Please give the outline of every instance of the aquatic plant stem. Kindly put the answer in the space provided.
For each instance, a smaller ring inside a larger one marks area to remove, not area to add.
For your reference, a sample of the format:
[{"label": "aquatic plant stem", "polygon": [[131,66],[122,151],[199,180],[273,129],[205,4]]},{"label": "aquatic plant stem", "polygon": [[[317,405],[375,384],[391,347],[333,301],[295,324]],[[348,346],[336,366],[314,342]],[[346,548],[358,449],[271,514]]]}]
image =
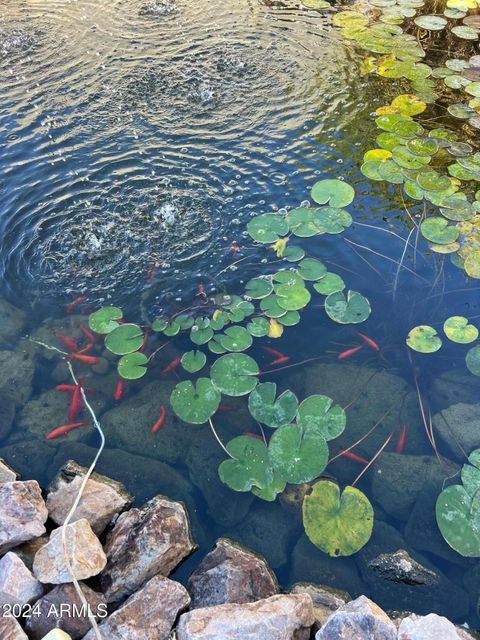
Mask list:
[{"label": "aquatic plant stem", "polygon": [[393,409],[394,405],[391,406],[371,428],[360,438],[349,447],[343,450],[329,460],[329,464],[335,460],[340,457],[345,453],[348,452],[357,446],[371,434],[381,423],[385,418]]},{"label": "aquatic plant stem", "polygon": [[210,417],[209,420],[209,424],[213,434],[215,438],[220,446],[224,451],[231,459],[236,460],[236,458],[230,454],[228,450],[222,442],[215,429],[212,421]]},{"label": "aquatic plant stem", "polygon": [[397,268],[393,285],[393,300],[395,301],[396,294],[399,278],[401,268],[408,248],[411,235],[416,230],[413,226],[405,242],[405,245]]},{"label": "aquatic plant stem", "polygon": [[325,356],[316,356],[302,361],[274,369],[267,370],[265,371],[261,371],[257,374],[254,375],[264,375],[270,373],[275,373],[284,370],[299,366],[305,364],[309,362],[318,360],[324,357]]},{"label": "aquatic plant stem", "polygon": [[[359,244],[347,239],[348,238],[343,238],[344,242],[348,242],[347,243],[363,249],[367,251],[371,252],[378,256],[396,264],[399,262],[395,260],[368,247],[364,245]],[[423,281],[428,283],[428,280],[411,269],[404,265],[402,265],[402,268],[408,271]]]},{"label": "aquatic plant stem", "polygon": [[388,445],[392,438],[394,434],[393,430],[383,444],[377,452],[365,467],[351,484],[351,486],[355,486],[356,484],[363,476]]}]

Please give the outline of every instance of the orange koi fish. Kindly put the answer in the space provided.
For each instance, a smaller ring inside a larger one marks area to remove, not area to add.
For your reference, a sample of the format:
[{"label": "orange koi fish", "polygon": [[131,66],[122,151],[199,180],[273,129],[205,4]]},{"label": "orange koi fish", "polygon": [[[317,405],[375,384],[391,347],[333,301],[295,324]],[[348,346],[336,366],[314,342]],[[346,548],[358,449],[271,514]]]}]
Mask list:
[{"label": "orange koi fish", "polygon": [[77,353],[72,353],[68,358],[76,360],[83,364],[92,366],[97,364],[100,362],[100,358],[98,357]]},{"label": "orange koi fish", "polygon": [[401,430],[397,441],[395,445],[394,451],[399,454],[402,454],[404,451],[407,437],[408,429],[407,425],[403,425]]},{"label": "orange koi fish", "polygon": [[277,358],[268,364],[270,365],[268,366],[279,365],[284,364],[290,360],[290,356],[282,356]]},{"label": "orange koi fish", "polygon": [[360,456],[359,456],[351,451],[342,451],[339,455],[347,459],[365,465],[366,467],[369,463],[366,459]]},{"label": "orange koi fish", "polygon": [[162,406],[160,411],[160,415],[158,419],[152,427],[150,432],[154,433],[158,432],[163,426],[165,422],[166,416],[166,411],[164,407]]},{"label": "orange koi fish", "polygon": [[163,370],[162,372],[166,374],[173,372],[181,363],[181,358],[182,357],[178,356],[172,360]]},{"label": "orange koi fish", "polygon": [[356,353],[363,348],[364,344],[361,344],[361,345],[348,349],[340,353],[337,357],[338,361],[339,360],[345,359],[350,357]]},{"label": "orange koi fish", "polygon": [[89,423],[85,421],[83,422],[75,422],[66,424],[59,427],[50,432],[46,437],[47,440],[50,440],[66,434],[73,430],[87,425]]},{"label": "orange koi fish", "polygon": [[65,312],[68,314],[72,314],[76,306],[87,300],[86,296],[79,296],[76,298],[71,302],[66,305],[65,306]]},{"label": "orange koi fish", "polygon": [[363,334],[357,331],[357,335],[362,338],[367,345],[373,349],[377,351],[381,351],[379,346],[374,340]]},{"label": "orange koi fish", "polygon": [[80,329],[87,339],[89,343],[95,344],[96,342],[96,336],[88,329],[82,324],[80,324],[79,327]]},{"label": "orange koi fish", "polygon": [[281,352],[277,351],[277,350],[267,346],[262,346],[261,348],[265,351],[274,356],[277,358],[280,358],[289,357],[287,356]]},{"label": "orange koi fish", "polygon": [[120,378],[116,386],[114,393],[114,397],[115,401],[119,401],[122,397],[124,393],[124,388],[125,382],[124,378]]},{"label": "orange koi fish", "polygon": [[234,408],[228,405],[222,404],[220,404],[217,410],[217,412],[225,413],[234,412],[235,410]]},{"label": "orange koi fish", "polygon": [[75,352],[79,350],[79,347],[76,341],[72,338],[68,336],[66,336],[60,333],[61,332],[54,331],[53,334],[70,352]]},{"label": "orange koi fish", "polygon": [[80,385],[77,385],[73,392],[68,411],[68,418],[70,422],[75,422],[78,418],[82,410],[83,398],[82,399],[81,389]]}]

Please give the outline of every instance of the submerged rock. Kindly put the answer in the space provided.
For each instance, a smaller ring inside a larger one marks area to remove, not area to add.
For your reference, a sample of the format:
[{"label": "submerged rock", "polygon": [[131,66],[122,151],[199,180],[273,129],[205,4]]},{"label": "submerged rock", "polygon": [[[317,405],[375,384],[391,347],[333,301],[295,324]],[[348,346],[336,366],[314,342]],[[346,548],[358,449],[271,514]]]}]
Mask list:
[{"label": "submerged rock", "polygon": [[211,640],[215,639],[242,640],[307,640],[310,636],[310,629],[314,622],[312,601],[308,595],[304,594],[296,595],[278,595],[252,603],[240,604],[226,604],[207,608],[195,609],[181,616],[176,630],[177,640]]},{"label": "submerged rock", "polygon": [[241,603],[252,602],[269,597],[278,593],[278,585],[275,577],[264,559],[230,540],[226,539],[219,539],[212,551],[207,554],[190,578],[187,587],[192,599],[191,608],[206,607],[229,603]]},{"label": "submerged rock", "polygon": [[296,583],[290,587],[289,593],[298,594],[303,593],[309,595],[312,599],[315,619],[314,628],[314,632],[322,627],[330,616],[342,606],[351,601],[351,597],[347,592],[322,585],[311,583]]},{"label": "submerged rock", "polygon": [[[82,519],[67,525],[65,534],[66,548],[70,562],[72,572],[78,580],[83,580],[99,574],[105,567],[107,560],[100,543],[86,519]],[[34,558],[33,571],[36,577],[43,583],[56,584],[68,583],[72,581],[72,577],[66,561],[62,535],[63,527],[59,527],[51,533],[49,542],[38,550]]]},{"label": "submerged rock", "polygon": [[369,640],[397,640],[397,629],[385,612],[373,602],[364,596],[360,597],[344,605],[334,613],[330,617],[322,628],[315,636],[315,640]]},{"label": "submerged rock", "polygon": [[194,550],[195,546],[191,537],[189,521],[184,506],[158,495],[140,509],[135,508],[120,515],[112,531],[108,536],[105,548],[108,563],[101,577],[102,586],[108,602],[116,602],[133,593],[144,583],[158,573],[166,576],[186,557]]},{"label": "submerged rock", "polygon": [[409,585],[432,585],[437,582],[438,577],[434,571],[430,570],[414,560],[409,555],[405,550],[401,549],[393,553],[386,553],[378,556],[369,562],[369,566],[378,575],[385,580],[396,583],[401,583]]},{"label": "submerged rock", "polygon": [[25,313],[2,298],[0,298],[0,348],[11,348],[24,331],[26,324],[26,317]]},{"label": "submerged rock", "polygon": [[425,616],[410,615],[402,620],[399,626],[398,633],[398,640],[460,640],[461,636],[457,632],[455,626],[447,619],[432,613]]},{"label": "submerged rock", "polygon": [[0,458],[0,483],[11,482],[15,481],[19,479],[19,475],[15,472],[13,468],[8,465],[4,460]]},{"label": "submerged rock", "polygon": [[3,640],[28,640],[27,636],[15,618],[8,616],[0,616],[0,638]]},{"label": "submerged rock", "polygon": [[455,456],[461,458],[464,456],[464,451],[468,456],[479,444],[478,434],[480,429],[480,404],[471,404],[459,403],[450,406],[433,416],[433,425],[438,436]]},{"label": "submerged rock", "polygon": [[18,556],[14,552],[9,552],[0,559],[0,605],[6,604],[23,606],[35,601],[43,595],[44,589],[43,585],[36,579]]},{"label": "submerged rock", "polygon": [[[95,534],[100,535],[110,522],[112,518],[128,508],[133,503],[133,497],[129,495],[123,485],[97,473],[93,473],[85,486],[79,504],[72,517],[71,522],[83,518],[87,519]],[[70,460],[61,470],[50,486],[48,491],[46,503],[50,518],[58,525],[62,525],[71,509],[83,482],[87,469]]]},{"label": "submerged rock", "polygon": [[34,372],[34,366],[33,362],[28,354],[18,351],[0,351],[0,392],[1,396],[13,402],[17,407],[23,406],[32,394],[32,384]]},{"label": "submerged rock", "polygon": [[13,399],[2,393],[0,396],[0,441],[4,441],[11,431],[15,415],[15,403]]},{"label": "submerged rock", "polygon": [[40,487],[36,481],[32,480],[24,482],[17,481],[0,484],[0,553],[3,553],[24,542],[42,535],[46,530],[44,526],[48,516],[47,510],[41,494]]},{"label": "submerged rock", "polygon": [[435,411],[440,411],[454,404],[461,403],[473,404],[478,401],[480,394],[480,380],[466,370],[457,370],[453,369],[444,372],[434,379],[431,384],[428,396],[432,402]]},{"label": "submerged rock", "polygon": [[11,442],[0,448],[0,454],[4,460],[16,470],[25,480],[32,479],[38,480],[45,486],[44,482],[46,470],[45,468],[46,462],[51,459],[54,453],[55,449],[45,442],[35,438],[23,441]]}]

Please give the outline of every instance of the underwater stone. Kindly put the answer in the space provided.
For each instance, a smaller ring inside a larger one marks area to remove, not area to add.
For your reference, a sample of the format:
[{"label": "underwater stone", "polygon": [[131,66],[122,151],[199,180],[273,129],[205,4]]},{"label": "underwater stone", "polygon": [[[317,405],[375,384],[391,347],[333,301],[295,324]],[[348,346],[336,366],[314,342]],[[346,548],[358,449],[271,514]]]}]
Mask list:
[{"label": "underwater stone", "polygon": [[[26,619],[26,628],[32,640],[40,640],[53,629],[58,628],[69,634],[73,640],[81,639],[92,627],[88,617],[82,610],[82,603],[73,584],[63,584],[54,588],[39,600],[37,601],[35,609],[37,613]],[[92,614],[104,616],[106,612],[106,602],[103,594],[95,592],[85,584],[80,583],[81,590]]]},{"label": "underwater stone", "polygon": [[42,497],[40,487],[35,480],[9,482],[0,485],[0,553],[7,551],[24,542],[42,535],[46,531],[44,525],[49,515]]},{"label": "underwater stone", "polygon": [[206,607],[229,603],[241,603],[252,602],[269,597],[278,593],[278,585],[275,576],[264,559],[230,540],[222,538],[218,540],[213,550],[207,554],[190,578],[187,587],[192,599],[191,608]]},{"label": "underwater stone", "polygon": [[18,556],[14,552],[9,552],[0,559],[0,604],[6,604],[23,606],[35,601],[43,595],[44,589],[43,585],[36,579]]},{"label": "underwater stone", "polygon": [[10,432],[12,428],[15,415],[15,403],[12,398],[9,397],[2,393],[0,396],[0,441],[4,441]]},{"label": "underwater stone", "polygon": [[436,433],[439,437],[457,457],[462,458],[465,452],[469,455],[473,449],[477,448],[479,443],[478,434],[480,431],[480,404],[471,404],[459,403],[450,406],[433,416],[433,425]]},{"label": "underwater stone", "polygon": [[[122,484],[94,472],[87,482],[82,494],[79,504],[72,517],[72,522],[85,517],[89,522],[95,534],[100,535],[111,521],[113,517],[126,510],[133,503],[133,497],[129,495]],[[58,525],[62,525],[71,509],[83,482],[87,469],[70,460],[61,470],[48,489],[46,504],[51,519]]]},{"label": "underwater stone", "polygon": [[25,313],[2,298],[0,298],[0,348],[11,348],[14,342],[16,342],[24,330],[26,325],[26,318]]},{"label": "underwater stone", "polygon": [[461,403],[474,404],[480,396],[480,380],[468,372],[454,369],[449,371],[444,372],[439,376],[433,379],[428,395],[431,400],[436,411],[442,410],[454,404]]},{"label": "underwater stone", "polygon": [[10,400],[17,406],[23,406],[32,394],[32,384],[34,372],[34,366],[30,356],[26,353],[19,351],[0,351],[0,394],[4,397]]},{"label": "underwater stone", "polygon": [[430,570],[414,560],[409,555],[404,549],[400,549],[393,553],[386,553],[378,556],[369,562],[369,567],[378,574],[381,578],[392,582],[413,585],[431,585],[437,583],[438,577],[434,571]]},{"label": "underwater stone", "polygon": [[425,616],[410,615],[402,620],[399,626],[398,633],[398,640],[460,640],[461,636],[457,634],[455,626],[446,618],[432,613]]},{"label": "underwater stone", "polygon": [[11,482],[18,480],[19,476],[4,460],[0,458],[0,483]]},{"label": "underwater stone", "polygon": [[178,640],[211,640],[215,639],[242,640],[297,640],[307,640],[310,636],[310,629],[314,622],[313,607],[311,598],[305,594],[295,595],[278,595],[252,603],[238,604],[227,604],[193,610],[181,616],[176,631]]},{"label": "underwater stone", "polygon": [[384,611],[365,596],[360,597],[342,606],[337,612],[333,613],[322,628],[315,636],[315,640],[349,640],[397,640],[397,629]]},{"label": "underwater stone", "polygon": [[314,631],[319,630],[325,623],[331,614],[351,600],[350,595],[346,592],[338,589],[334,589],[328,586],[311,583],[296,583],[290,587],[289,592],[294,594],[305,593],[311,597],[313,604],[315,620],[314,627]]},{"label": "underwater stone", "polygon": [[10,465],[21,474],[23,479],[38,479],[44,486],[45,468],[46,461],[51,459],[55,449],[45,442],[35,439],[31,439],[20,441],[10,439],[6,446],[0,448],[0,454],[5,460]]},{"label": "underwater stone", "polygon": [[196,548],[191,537],[188,517],[183,505],[158,495],[139,509],[133,509],[120,515],[107,538],[105,549],[108,559],[108,563],[101,577],[101,583],[108,602],[116,602],[136,591],[141,585],[158,573],[166,576],[186,557]]},{"label": "underwater stone", "polygon": [[[99,574],[105,567],[107,560],[100,543],[86,519],[82,519],[66,526],[66,546],[72,570],[77,580],[83,580]],[[51,584],[59,584],[72,582],[72,578],[66,562],[63,543],[62,526],[51,532],[49,542],[38,550],[34,558],[33,569],[34,574],[41,582]]]},{"label": "underwater stone", "polygon": [[0,616],[0,638],[3,640],[28,640],[28,638],[15,618],[8,616]]},{"label": "underwater stone", "polygon": [[[99,626],[102,640],[155,640],[168,640],[174,623],[179,613],[183,611],[188,607],[190,600],[187,590],[180,584],[158,574],[152,578],[138,591],[128,598],[124,604],[110,615],[108,619]],[[84,640],[95,640],[96,637],[92,629],[84,638]]]}]

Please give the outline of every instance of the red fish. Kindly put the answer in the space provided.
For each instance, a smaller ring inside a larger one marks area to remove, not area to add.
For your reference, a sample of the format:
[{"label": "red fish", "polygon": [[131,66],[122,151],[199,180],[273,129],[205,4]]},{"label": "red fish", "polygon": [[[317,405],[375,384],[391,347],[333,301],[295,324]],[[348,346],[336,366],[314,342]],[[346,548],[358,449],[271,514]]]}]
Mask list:
[{"label": "red fish", "polygon": [[351,451],[343,451],[339,454],[342,458],[343,457],[352,461],[357,462],[366,466],[370,463],[365,459],[363,457],[359,456]]},{"label": "red fish", "polygon": [[82,324],[80,324],[79,327],[80,329],[87,339],[89,343],[95,344],[96,342],[96,336],[88,329]]},{"label": "red fish", "polygon": [[234,408],[224,404],[220,404],[217,410],[217,412],[226,413],[230,412],[234,412],[235,410]]},{"label": "red fish", "polygon": [[69,356],[71,360],[72,359],[76,360],[83,364],[92,366],[97,364],[100,362],[100,358],[98,357],[77,353],[73,353]]},{"label": "red fish", "polygon": [[64,384],[59,384],[55,386],[56,391],[67,392],[74,392],[77,387],[76,385]]},{"label": "red fish", "polygon": [[78,418],[82,410],[83,399],[82,397],[80,384],[74,388],[68,412],[68,418],[70,422],[75,422]]},{"label": "red fish", "polygon": [[115,389],[114,393],[114,397],[115,401],[119,401],[122,397],[124,393],[124,389],[125,381],[122,377],[118,382]]},{"label": "red fish", "polygon": [[165,422],[166,416],[166,411],[164,407],[162,406],[160,411],[160,415],[158,419],[152,427],[150,432],[154,433],[158,432],[163,426]]},{"label": "red fish", "polygon": [[147,329],[144,336],[143,343],[140,349],[138,350],[142,353],[144,353],[146,348],[147,347],[150,335],[150,329]]},{"label": "red fish", "polygon": [[163,373],[167,374],[173,372],[181,363],[181,358],[182,357],[178,356],[172,360],[163,370]]},{"label": "red fish", "polygon": [[345,359],[350,357],[356,353],[363,348],[364,344],[361,344],[361,345],[348,349],[340,353],[337,357],[338,361],[339,360]]},{"label": "red fish", "polygon": [[87,300],[86,296],[79,296],[76,298],[71,302],[66,305],[65,306],[65,312],[68,314],[72,314],[76,306]]},{"label": "red fish", "polygon": [[287,357],[286,355],[270,347],[264,346],[261,347],[261,348],[270,354],[276,357],[277,358],[282,358]]},{"label": "red fish", "polygon": [[264,440],[262,436],[258,434],[255,434],[251,432],[243,432],[242,435],[260,440],[260,441],[264,442]]},{"label": "red fish", "polygon": [[278,365],[287,363],[290,359],[290,356],[282,356],[277,358],[268,364],[270,365],[268,366]]},{"label": "red fish", "polygon": [[368,346],[377,351],[381,351],[379,346],[374,340],[363,334],[357,331],[357,335],[361,337]]},{"label": "red fish", "polygon": [[66,434],[73,430],[87,425],[89,423],[85,421],[86,422],[75,422],[66,424],[59,427],[50,432],[46,437],[47,440],[50,440]]},{"label": "red fish", "polygon": [[93,346],[94,348],[94,343],[89,343],[81,349],[77,350],[76,353],[79,354],[83,354],[87,353],[92,350]]},{"label": "red fish", "polygon": [[403,425],[401,430],[397,441],[395,445],[394,451],[397,453],[402,454],[405,448],[406,441],[407,437],[408,429],[407,425]]},{"label": "red fish", "polygon": [[52,332],[58,340],[71,352],[75,352],[79,350],[79,347],[76,341],[72,338],[68,336],[66,336],[56,331]]}]

